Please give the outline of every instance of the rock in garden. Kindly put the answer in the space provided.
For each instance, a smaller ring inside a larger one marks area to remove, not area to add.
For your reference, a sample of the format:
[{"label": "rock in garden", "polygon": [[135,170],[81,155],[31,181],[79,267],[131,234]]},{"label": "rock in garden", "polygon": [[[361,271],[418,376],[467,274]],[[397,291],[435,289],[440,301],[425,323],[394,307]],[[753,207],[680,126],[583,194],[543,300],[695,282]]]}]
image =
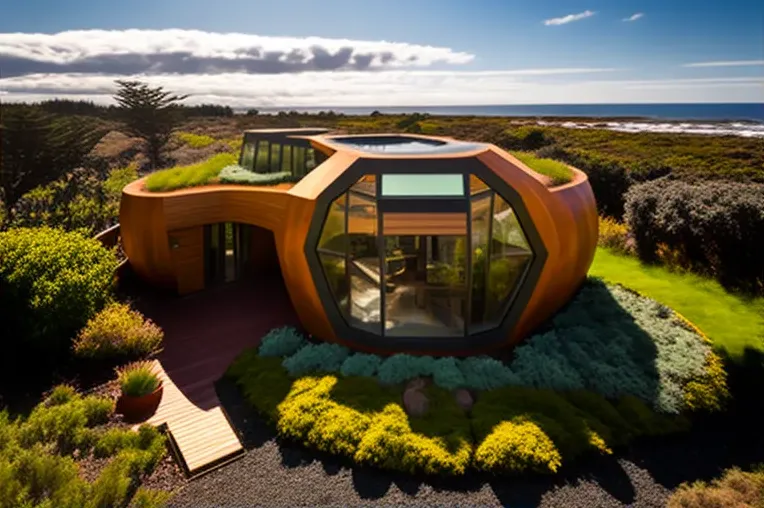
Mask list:
[{"label": "rock in garden", "polygon": [[417,378],[410,380],[406,387],[406,390],[421,390],[425,388],[427,384],[426,379],[419,377],[421,378]]},{"label": "rock in garden", "polygon": [[416,417],[421,417],[427,413],[429,406],[429,400],[425,394],[416,389],[407,389],[403,395],[403,401],[404,407],[408,415]]},{"label": "rock in garden", "polygon": [[474,400],[471,394],[468,390],[461,388],[463,389],[457,389],[454,393],[456,403],[465,411],[470,411],[474,403]]}]

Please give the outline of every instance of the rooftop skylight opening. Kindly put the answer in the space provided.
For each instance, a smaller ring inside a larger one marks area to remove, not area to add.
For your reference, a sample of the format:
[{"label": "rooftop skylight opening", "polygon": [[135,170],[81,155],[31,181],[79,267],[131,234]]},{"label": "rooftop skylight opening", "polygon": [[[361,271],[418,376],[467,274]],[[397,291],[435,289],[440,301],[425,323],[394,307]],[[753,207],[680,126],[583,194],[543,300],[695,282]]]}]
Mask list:
[{"label": "rooftop skylight opening", "polygon": [[464,176],[460,174],[383,174],[382,179],[382,197],[409,197],[413,196],[434,197],[460,197],[465,195],[464,184]]}]

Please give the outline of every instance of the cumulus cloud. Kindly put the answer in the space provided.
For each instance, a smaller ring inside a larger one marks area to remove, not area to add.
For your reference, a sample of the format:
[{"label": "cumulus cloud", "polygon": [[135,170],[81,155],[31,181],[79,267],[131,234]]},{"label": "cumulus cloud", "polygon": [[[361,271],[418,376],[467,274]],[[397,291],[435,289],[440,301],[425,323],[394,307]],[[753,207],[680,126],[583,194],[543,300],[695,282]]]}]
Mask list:
[{"label": "cumulus cloud", "polygon": [[638,12],[626,18],[623,18],[622,21],[627,22],[631,22],[636,21],[644,17],[644,13]]},{"label": "cumulus cloud", "polygon": [[549,26],[561,25],[576,21],[578,21],[595,15],[594,11],[587,10],[580,13],[574,14],[570,14],[566,15],[566,16],[548,19],[544,21],[544,25]]},{"label": "cumulus cloud", "polygon": [[698,67],[723,67],[746,66],[759,66],[764,65],[764,60],[740,60],[736,61],[722,61],[704,62],[700,62],[684,64],[683,67],[689,67],[687,68]]},{"label": "cumulus cloud", "polygon": [[474,55],[449,48],[382,41],[366,41],[312,37],[303,38],[264,36],[239,33],[219,33],[177,29],[155,30],[130,29],[126,30],[89,30],[67,31],[54,34],[20,33],[0,33],[0,68],[4,77],[41,73],[99,73],[120,75],[177,73],[182,74],[195,74],[243,72],[258,74],[274,74],[313,71],[366,70],[425,67],[435,64],[464,64],[473,60]]},{"label": "cumulus cloud", "polygon": [[[291,75],[225,73],[197,75],[156,75],[132,76],[154,85],[161,85],[174,92],[193,95],[185,102],[189,104],[216,103],[238,108],[270,108],[391,107],[400,106],[568,103],[669,102],[725,102],[731,100],[760,103],[764,98],[760,79],[747,77],[647,80],[591,79],[606,74],[606,70],[586,69],[568,69],[568,74],[539,74],[532,70],[516,71],[468,71],[392,70],[373,73],[360,71],[334,72],[314,71]],[[12,101],[38,101],[54,97],[90,100],[105,104],[111,103],[115,76],[78,74],[38,74],[0,80],[0,90],[8,91],[3,100]]]}]

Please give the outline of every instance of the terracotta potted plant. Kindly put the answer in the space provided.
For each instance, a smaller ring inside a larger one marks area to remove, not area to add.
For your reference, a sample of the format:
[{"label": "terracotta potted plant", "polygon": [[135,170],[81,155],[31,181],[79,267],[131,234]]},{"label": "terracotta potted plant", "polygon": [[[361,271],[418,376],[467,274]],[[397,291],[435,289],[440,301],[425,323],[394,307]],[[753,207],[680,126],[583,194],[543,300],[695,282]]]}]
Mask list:
[{"label": "terracotta potted plant", "polygon": [[162,382],[154,368],[153,363],[149,361],[140,361],[129,364],[118,370],[118,381],[120,385],[121,395],[117,402],[117,410],[129,420],[136,421],[145,419],[155,412],[161,400],[163,389]]}]

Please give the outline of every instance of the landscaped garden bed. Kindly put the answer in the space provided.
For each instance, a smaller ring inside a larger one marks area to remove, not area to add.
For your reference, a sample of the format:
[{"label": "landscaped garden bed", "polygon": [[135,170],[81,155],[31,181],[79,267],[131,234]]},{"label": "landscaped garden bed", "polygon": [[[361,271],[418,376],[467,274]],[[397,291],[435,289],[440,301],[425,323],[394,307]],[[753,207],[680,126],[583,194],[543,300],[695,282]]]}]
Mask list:
[{"label": "landscaped garden bed", "polygon": [[252,406],[274,423],[280,436],[319,450],[345,457],[357,463],[410,473],[461,475],[473,468],[493,473],[554,472],[563,464],[587,453],[608,453],[638,436],[663,435],[688,429],[690,412],[720,410],[726,396],[725,374],[708,341],[685,320],[666,307],[623,288],[590,279],[576,298],[543,329],[514,350],[514,358],[507,363],[489,357],[451,358],[417,357],[401,354],[385,358],[351,351],[336,344],[312,343],[290,328],[276,329],[263,338],[260,347],[243,352],[227,371]]},{"label": "landscaped garden bed", "polygon": [[[0,412],[0,507],[37,506],[74,507],[93,506],[139,506],[146,507],[163,506],[169,495],[167,491],[183,480],[180,472],[167,457],[166,441],[162,432],[149,425],[143,425],[136,431],[124,424],[114,412],[114,401],[109,397],[98,395],[83,396],[66,384],[55,387],[25,418],[11,418],[7,411]],[[148,489],[142,484],[158,486],[164,490]]]}]

